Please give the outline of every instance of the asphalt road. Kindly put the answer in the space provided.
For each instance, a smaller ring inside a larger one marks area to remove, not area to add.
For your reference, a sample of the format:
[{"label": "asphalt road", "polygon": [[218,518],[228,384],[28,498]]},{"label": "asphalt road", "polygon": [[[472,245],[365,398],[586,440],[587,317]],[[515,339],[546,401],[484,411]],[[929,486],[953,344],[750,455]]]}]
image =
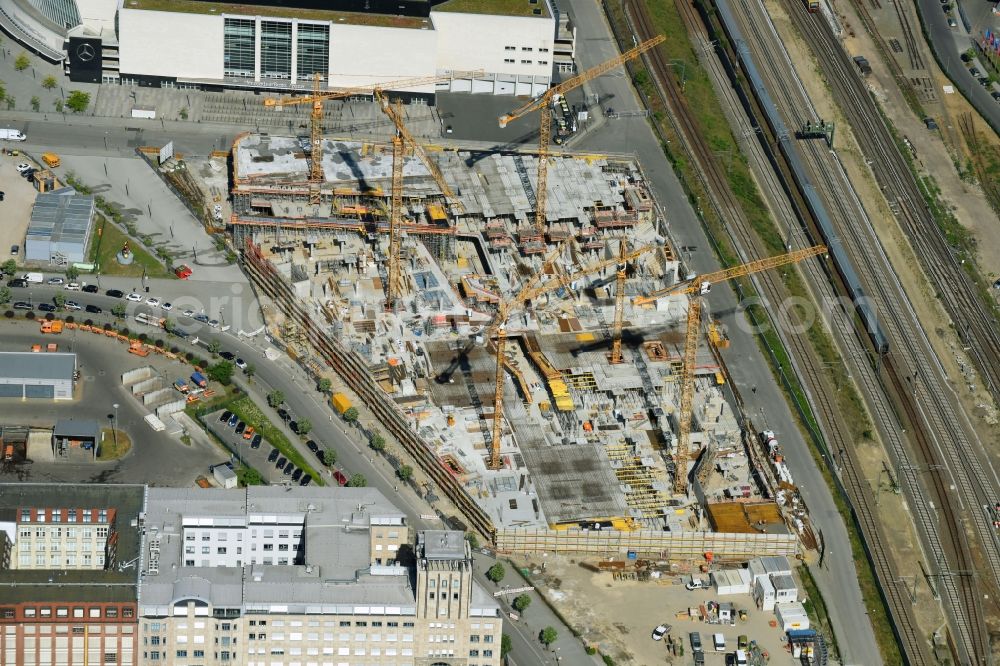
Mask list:
[{"label": "asphalt road", "polygon": [[[359,472],[365,476],[370,487],[375,487],[407,514],[411,526],[416,530],[443,528],[439,520],[426,520],[420,517],[436,512],[408,486],[399,482],[389,464],[359,440],[358,433],[339,419],[301,368],[284,356],[272,362],[263,355],[268,343],[262,336],[246,339],[234,335],[235,327],[227,333],[182,317],[176,321],[193,335],[183,341],[175,339],[170,342],[183,349],[189,347],[195,338],[199,339],[202,352],[211,341],[218,340],[223,351],[229,351],[254,365],[256,372],[252,382],[237,376],[236,383],[251,395],[270,420],[281,429],[307,460],[316,459],[300,439],[289,431],[276,412],[267,405],[266,394],[273,389],[282,391],[293,414],[300,419],[308,419],[314,426],[308,437],[338,453],[337,467],[349,474]],[[598,663],[585,653],[582,645],[537,596],[535,602],[523,619],[517,622],[505,621],[505,631],[512,636],[514,664],[555,664],[557,655],[570,664]],[[125,301],[108,297],[101,293],[68,292],[56,286],[41,285],[30,289],[34,303],[49,301],[58,292],[85,306],[90,304],[102,307],[106,313],[117,303]],[[477,553],[474,576],[488,591],[497,589],[483,574],[493,562],[492,558]],[[537,633],[545,626],[555,626],[560,636],[549,654],[538,644]],[[162,286],[161,294],[172,297],[184,291],[185,281],[159,281],[153,286]],[[129,327],[135,329],[134,312],[151,310],[145,305],[129,304]],[[317,470],[323,470],[323,481],[329,484],[335,483],[328,470],[317,464]],[[14,300],[20,300],[28,289],[13,289]],[[91,315],[81,311],[72,314],[81,321]],[[115,368],[116,362],[109,358],[103,365]],[[219,462],[217,451],[208,462]],[[114,353],[125,354],[116,344]],[[508,583],[517,574],[508,574]],[[171,462],[161,462],[168,469]]]},{"label": "asphalt road", "polygon": [[[958,28],[952,29],[947,24],[948,17],[942,12],[939,0],[917,0],[917,6],[925,34],[939,64],[945,73],[979,113],[991,126],[996,132],[1000,133],[1000,102],[992,98],[989,91],[978,83],[969,73],[960,57],[963,52],[972,46],[972,38],[966,33],[961,20]],[[975,0],[981,4],[983,0]]]},{"label": "asphalt road", "polygon": [[[734,293],[723,284],[714,288],[707,299],[712,314],[727,326],[732,344],[723,356],[755,422],[762,422],[778,434],[786,454],[786,461],[804,497],[815,525],[824,534],[828,555],[824,567],[811,569],[831,616],[844,664],[875,664],[881,660],[861,595],[846,529],[823,477],[815,464],[809,446],[803,439],[785,399],[776,384]],[[633,148],[661,206],[666,211],[670,232],[690,270],[701,272],[717,270],[719,265],[705,233],[645,118],[627,117],[606,120],[570,147],[596,151],[620,149],[622,145]],[[589,45],[576,53],[582,69],[616,55],[615,44],[596,0],[573,0],[568,6],[577,26],[577,41]],[[618,113],[642,110],[630,84],[622,77],[605,76],[591,82],[589,93],[598,95],[604,107],[613,106]]]}]

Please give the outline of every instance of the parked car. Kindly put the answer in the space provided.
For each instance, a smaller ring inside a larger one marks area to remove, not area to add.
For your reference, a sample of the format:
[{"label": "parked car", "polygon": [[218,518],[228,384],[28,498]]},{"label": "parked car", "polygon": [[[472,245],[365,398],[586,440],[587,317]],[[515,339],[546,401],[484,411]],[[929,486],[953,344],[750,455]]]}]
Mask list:
[{"label": "parked car", "polygon": [[82,310],[82,306],[74,301],[66,301],[64,306],[67,310],[76,311]]},{"label": "parked car", "polygon": [[207,323],[209,322],[209,318],[204,314],[196,314],[193,318],[194,320],[199,322],[202,323]]},{"label": "parked car", "polygon": [[311,475],[305,473],[299,483],[300,486],[306,486],[310,484],[312,480],[312,479]]},{"label": "parked car", "polygon": [[248,365],[242,358],[237,358],[235,361],[235,365],[240,369],[245,371],[247,369]]},{"label": "parked car", "polygon": [[279,408],[277,411],[277,413],[282,420],[282,421],[286,422],[290,419],[290,414],[285,409]]},{"label": "parked car", "polygon": [[223,351],[219,353],[220,357],[227,361],[231,361],[235,359],[235,355],[231,352],[227,351]]},{"label": "parked car", "polygon": [[28,284],[27,281],[20,278],[16,278],[9,281],[6,286],[16,288],[26,288]]},{"label": "parked car", "polygon": [[314,453],[318,452],[319,448],[318,444],[313,440],[309,439],[306,444],[308,449]]},{"label": "parked car", "polygon": [[233,414],[227,423],[229,427],[234,428],[236,427],[239,422],[239,417],[235,414]]},{"label": "parked car", "polygon": [[29,303],[21,301],[13,302],[13,308],[16,310],[31,310],[33,306]]},{"label": "parked car", "polygon": [[292,481],[297,482],[301,479],[303,472],[301,469],[297,468],[292,472]]},{"label": "parked car", "polygon": [[703,648],[699,632],[690,632],[689,635],[689,639],[692,651],[695,652],[702,652]]},{"label": "parked car", "polygon": [[182,312],[182,316],[189,318],[192,318],[195,314],[193,310],[189,309],[187,309]]},{"label": "parked car", "polygon": [[160,303],[159,298],[154,297],[150,297],[146,299],[146,304],[152,307],[159,307]]},{"label": "parked car", "polygon": [[686,589],[690,591],[707,588],[707,584],[705,580],[696,577],[692,577],[690,581],[685,585]]},{"label": "parked car", "polygon": [[31,164],[24,162],[17,164],[15,168],[18,172],[18,173],[22,174],[31,169]]},{"label": "parked car", "polygon": [[219,320],[212,319],[207,322],[210,327],[214,328],[218,328],[220,324]]},{"label": "parked car", "polygon": [[223,412],[219,419],[219,422],[224,422],[222,423],[228,422],[228,421],[232,416],[232,412],[227,410]]},{"label": "parked car", "polygon": [[973,67],[969,69],[969,73],[974,77],[978,78],[981,74],[979,70],[975,67]]},{"label": "parked car", "polygon": [[652,639],[656,641],[661,641],[666,634],[670,631],[670,625],[660,624],[652,630]]},{"label": "parked car", "polygon": [[272,463],[276,461],[279,456],[279,452],[277,448],[272,448],[267,458],[267,462],[271,462]]},{"label": "parked car", "polygon": [[47,285],[63,285],[66,281],[60,277],[52,277],[47,280]]},{"label": "parked car", "polygon": [[242,421],[239,421],[235,429],[235,434],[240,435],[244,432],[246,428],[246,424]]},{"label": "parked car", "polygon": [[173,307],[171,302],[165,302],[160,305],[160,308],[164,311],[171,311]]},{"label": "parked car", "polygon": [[116,289],[110,289],[105,292],[107,297],[116,298],[120,298],[124,297],[124,292],[120,290]]},{"label": "parked car", "polygon": [[40,303],[37,307],[39,311],[48,312],[55,312],[56,308],[53,304],[45,303]]},{"label": "parked car", "polygon": [[81,287],[80,283],[76,282],[68,282],[64,287],[65,290],[74,291],[80,291]]},{"label": "parked car", "polygon": [[95,284],[89,284],[82,287],[81,291],[88,293],[99,293],[99,287]]},{"label": "parked car", "polygon": [[262,440],[262,434],[258,433],[254,435],[250,445],[252,449],[256,449],[260,448]]},{"label": "parked car", "polygon": [[949,27],[952,28],[956,28],[958,24],[954,18],[948,18],[947,22]]},{"label": "parked car", "polygon": [[96,305],[88,304],[85,308],[86,312],[90,313],[99,314],[103,312],[102,308]]},{"label": "parked car", "polygon": [[[11,245],[10,250],[10,254],[13,256],[17,256],[19,253],[19,245],[14,244],[16,245]],[[1,198],[0,198],[1,201],[3,199]]]},{"label": "parked car", "polygon": [[243,439],[248,440],[252,439],[253,436],[256,429],[252,426],[248,426],[243,433]]},{"label": "parked car", "polygon": [[335,470],[333,474],[334,478],[340,486],[346,486],[348,482],[348,478],[343,472],[339,470]]},{"label": "parked car", "polygon": [[131,292],[126,296],[126,300],[133,302],[142,302],[142,297],[139,293]]},{"label": "parked car", "polygon": [[275,464],[275,468],[279,470],[285,468],[283,467],[287,464],[287,460],[284,456],[280,456]]},{"label": "parked car", "polygon": [[293,462],[289,461],[288,461],[283,471],[283,472],[287,477],[287,475],[291,475],[293,470],[295,469],[295,466]]}]

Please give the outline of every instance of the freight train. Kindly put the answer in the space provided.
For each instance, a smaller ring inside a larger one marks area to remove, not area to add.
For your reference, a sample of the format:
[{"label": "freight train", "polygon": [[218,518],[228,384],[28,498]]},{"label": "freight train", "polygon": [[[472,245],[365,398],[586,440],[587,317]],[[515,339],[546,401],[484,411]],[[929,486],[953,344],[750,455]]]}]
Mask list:
[{"label": "freight train", "polygon": [[889,342],[879,322],[875,307],[866,294],[858,275],[818,193],[805,169],[794,141],[794,133],[788,131],[753,59],[741,30],[733,14],[728,0],[714,0],[718,16],[731,44],[735,45],[737,57],[758,104],[764,112],[766,121],[777,139],[778,147],[785,159],[794,182],[813,218],[835,268],[877,353],[883,355],[889,352]]}]

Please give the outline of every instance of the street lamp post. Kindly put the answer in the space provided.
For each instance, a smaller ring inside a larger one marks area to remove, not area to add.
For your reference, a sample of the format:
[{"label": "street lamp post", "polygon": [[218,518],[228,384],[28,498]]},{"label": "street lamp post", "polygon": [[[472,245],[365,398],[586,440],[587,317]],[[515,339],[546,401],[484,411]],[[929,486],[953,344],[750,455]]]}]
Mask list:
[{"label": "street lamp post", "polygon": [[113,439],[116,451],[117,451],[117,414],[119,407],[119,403],[115,403],[112,405],[114,410],[113,423]]}]

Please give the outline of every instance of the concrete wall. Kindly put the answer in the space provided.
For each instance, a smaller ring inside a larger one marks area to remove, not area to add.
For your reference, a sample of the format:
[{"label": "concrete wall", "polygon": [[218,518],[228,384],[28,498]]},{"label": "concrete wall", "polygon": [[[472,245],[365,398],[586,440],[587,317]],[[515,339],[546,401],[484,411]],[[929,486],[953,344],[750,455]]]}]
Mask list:
[{"label": "concrete wall", "polygon": [[[414,77],[432,76],[436,74],[436,50],[438,46],[438,34],[431,29],[423,30],[332,24],[330,32],[330,85],[336,87],[350,87]],[[434,85],[409,88],[412,92],[432,93],[434,89]]]},{"label": "concrete wall", "polygon": [[[510,74],[522,77],[552,77],[555,18],[496,16],[432,11],[431,18],[438,36],[436,65],[438,70],[469,70],[482,69],[491,74]],[[522,64],[522,60],[530,60],[532,64]]]},{"label": "concrete wall", "polygon": [[147,379],[154,375],[154,370],[152,366],[142,366],[142,367],[124,372],[121,376],[121,381],[123,385],[127,385],[131,383]]},{"label": "concrete wall", "polygon": [[138,75],[219,80],[223,79],[223,16],[136,10],[122,8],[119,18],[120,52],[120,70],[123,75]]}]

